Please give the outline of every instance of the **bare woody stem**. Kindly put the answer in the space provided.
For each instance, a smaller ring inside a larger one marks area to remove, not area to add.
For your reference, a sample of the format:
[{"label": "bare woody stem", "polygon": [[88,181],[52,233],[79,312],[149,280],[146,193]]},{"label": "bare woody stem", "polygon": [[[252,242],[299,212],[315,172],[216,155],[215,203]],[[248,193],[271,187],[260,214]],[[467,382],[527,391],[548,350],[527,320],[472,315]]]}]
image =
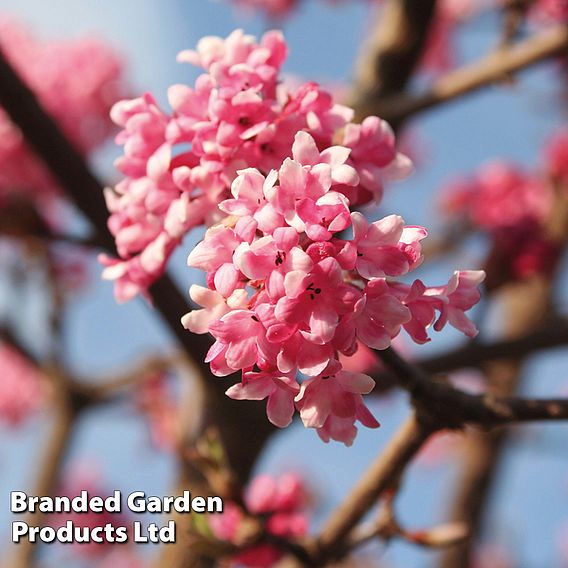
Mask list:
[{"label": "bare woody stem", "polygon": [[397,97],[404,92],[414,70],[418,63],[423,52],[434,16],[436,5],[436,0],[388,0],[378,15],[377,23],[366,41],[356,66],[355,86],[351,95],[351,102],[359,119],[373,113],[368,110],[374,106],[376,101],[389,97]]},{"label": "bare woody stem", "polygon": [[397,484],[404,469],[416,454],[434,430],[431,426],[421,422],[413,414],[403,425],[389,443],[387,447],[371,465],[346,499],[334,512],[325,525],[313,548],[315,557],[318,564],[323,564],[343,549],[345,540],[351,531],[360,521],[372,505],[389,489]]},{"label": "bare woody stem", "polygon": [[[65,379],[55,372],[52,377],[53,381],[54,412],[53,425],[39,461],[38,476],[33,489],[33,495],[40,496],[53,496],[60,481],[60,471],[69,447],[76,422],[82,409],[80,402],[69,396],[69,390],[65,385]],[[39,544],[34,544],[27,540],[23,540],[20,544],[12,546],[12,555],[9,559],[8,568],[29,568],[39,548]],[[40,512],[29,513],[27,521],[35,526],[44,526],[46,514]]]},{"label": "bare woody stem", "polygon": [[475,92],[490,85],[498,83],[505,77],[512,75],[535,64],[568,52],[568,26],[564,25],[539,33],[512,46],[500,49],[473,63],[451,72],[434,82],[432,86],[423,93],[416,95],[410,94],[394,97],[383,97],[367,101],[360,111],[363,115],[376,114],[395,125],[418,113]]}]

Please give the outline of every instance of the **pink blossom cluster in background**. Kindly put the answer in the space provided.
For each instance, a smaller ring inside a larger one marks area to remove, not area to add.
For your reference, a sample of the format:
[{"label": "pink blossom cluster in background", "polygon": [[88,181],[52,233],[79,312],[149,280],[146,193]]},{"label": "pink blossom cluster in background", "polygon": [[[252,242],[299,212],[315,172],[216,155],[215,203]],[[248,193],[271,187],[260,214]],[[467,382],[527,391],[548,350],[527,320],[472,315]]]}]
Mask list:
[{"label": "pink blossom cluster in background", "polygon": [[13,348],[0,342],[0,422],[12,427],[19,426],[43,406],[46,394],[44,377],[29,361]]},{"label": "pink blossom cluster in background", "polygon": [[[0,18],[0,49],[38,98],[43,107],[55,118],[62,130],[83,154],[87,154],[107,139],[114,126],[107,116],[112,104],[125,95],[121,62],[113,51],[103,43],[94,39],[78,39],[63,41],[39,41],[21,25],[11,20]],[[4,111],[0,108],[0,207],[14,194],[25,195],[37,202],[39,210],[54,223],[54,197],[58,195],[57,183],[42,163],[27,146],[19,129],[11,123]]]},{"label": "pink blossom cluster in background", "polygon": [[[257,476],[251,483],[245,496],[245,504],[249,513],[264,519],[264,530],[270,535],[282,538],[294,539],[306,536],[308,529],[308,521],[306,513],[307,503],[307,495],[301,478],[294,473],[286,473],[277,478],[267,475]],[[238,505],[232,502],[225,502],[223,514],[210,515],[210,528],[217,539],[238,545],[241,530],[246,523],[246,515]],[[262,543],[248,548],[231,558],[231,565],[259,568],[270,568],[283,556],[282,550],[272,544]]]},{"label": "pink blossom cluster in background", "polygon": [[153,444],[160,450],[174,450],[177,439],[177,432],[179,424],[178,407],[171,392],[167,373],[159,372],[142,381],[136,392],[136,403],[140,411],[147,419]]},{"label": "pink blossom cluster in background", "polygon": [[98,560],[96,566],[99,568],[143,568],[148,565],[130,549],[121,546],[117,547],[102,559]]},{"label": "pink blossom cluster in background", "polygon": [[536,0],[532,7],[532,15],[536,21],[539,21],[545,23],[556,22],[563,23],[568,22],[568,0]]},{"label": "pink blossom cluster in background", "polygon": [[553,180],[566,184],[568,183],[568,127],[564,127],[553,134],[544,148],[543,157],[547,172],[552,176]]},{"label": "pink blossom cluster in background", "polygon": [[472,227],[489,233],[498,256],[509,266],[513,277],[525,278],[538,273],[548,274],[554,268],[559,246],[547,233],[547,220],[550,214],[553,200],[553,188],[550,180],[566,181],[568,177],[566,162],[568,155],[568,136],[565,130],[561,130],[545,145],[543,171],[529,172],[512,163],[501,161],[494,161],[481,166],[474,175],[449,182],[443,190],[442,206],[447,214],[463,216]]},{"label": "pink blossom cluster in background", "polygon": [[[79,496],[82,491],[87,491],[89,498],[96,496],[104,498],[112,495],[112,491],[106,489],[101,482],[102,474],[96,463],[88,461],[74,462],[65,475],[57,494],[71,498]],[[129,520],[125,513],[113,513],[106,511],[99,513],[90,511],[84,512],[60,513],[51,513],[48,518],[48,524],[56,529],[71,521],[76,529],[82,529],[82,533],[88,533],[96,527],[104,527],[108,524],[114,527],[126,526]],[[72,545],[75,553],[85,558],[102,562],[102,558],[109,554],[113,548],[123,548],[122,544],[117,547],[113,542],[105,540],[100,543],[93,541],[77,541]],[[125,554],[123,558],[126,566],[132,565],[133,558]]]},{"label": "pink blossom cluster in background", "polygon": [[300,0],[235,0],[236,7],[243,10],[252,12],[261,11],[270,19],[275,20],[279,20],[287,17],[300,5]]}]

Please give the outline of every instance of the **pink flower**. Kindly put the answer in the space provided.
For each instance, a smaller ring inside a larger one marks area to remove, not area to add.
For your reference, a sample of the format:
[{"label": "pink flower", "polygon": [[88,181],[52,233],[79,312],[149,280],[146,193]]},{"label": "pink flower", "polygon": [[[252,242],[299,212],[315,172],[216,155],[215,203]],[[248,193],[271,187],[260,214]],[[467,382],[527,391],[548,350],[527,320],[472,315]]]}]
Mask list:
[{"label": "pink flower", "polygon": [[267,415],[269,420],[278,427],[282,428],[286,427],[291,423],[295,408],[294,399],[300,389],[294,377],[276,372],[262,372],[256,373],[251,372],[243,374],[243,382],[234,385],[228,389],[226,394],[231,398],[238,400],[262,400],[267,398]]},{"label": "pink flower", "polygon": [[357,248],[357,255],[356,268],[360,275],[367,279],[387,276],[400,276],[417,267],[422,261],[420,241],[428,235],[424,227],[405,227],[403,218],[395,215],[391,215],[370,225],[361,213],[356,212],[351,214],[354,232],[354,242]]},{"label": "pink flower", "polygon": [[537,22],[549,23],[550,22],[566,23],[568,20],[568,0],[537,0],[531,7],[531,14]]},{"label": "pink flower", "polygon": [[[113,493],[101,486],[101,473],[96,464],[88,462],[74,463],[65,475],[61,486],[56,494],[72,498],[80,495],[82,491],[87,491],[90,498],[96,496],[105,498]],[[48,524],[56,529],[65,525],[67,521],[71,521],[76,529],[92,530],[96,527],[103,527],[108,524],[114,527],[125,526],[128,520],[126,515],[122,513],[115,513],[104,511],[100,513],[89,511],[85,513],[53,513],[48,516]],[[98,561],[114,547],[113,543],[106,541],[99,543],[94,541],[88,542],[77,542],[73,546],[74,552],[88,561]]]},{"label": "pink flower", "polygon": [[248,310],[233,310],[214,323],[209,326],[209,331],[217,340],[210,349],[205,362],[211,362],[212,371],[215,375],[224,376],[239,370],[250,368],[262,359],[272,359],[274,350],[266,337],[266,331],[255,312]]},{"label": "pink flower", "polygon": [[350,430],[344,427],[345,423],[340,423],[342,428],[336,428],[333,419],[343,419],[353,425],[356,420],[361,420],[366,426],[377,428],[379,424],[366,409],[363,404],[361,394],[367,394],[373,389],[375,382],[368,376],[361,373],[352,373],[342,370],[340,364],[333,361],[319,376],[305,380],[301,385],[300,392],[295,399],[300,409],[300,415],[305,426],[319,429],[324,428],[323,438],[331,437],[350,445],[353,439]]},{"label": "pink flower", "polygon": [[332,339],[339,320],[339,316],[351,311],[358,296],[356,289],[343,283],[341,268],[338,262],[333,258],[326,258],[317,264],[309,271],[297,270],[287,273],[284,279],[284,285],[286,296],[277,301],[275,312],[276,318],[286,323],[300,326],[303,337],[317,344],[323,345]]},{"label": "pink flower", "polygon": [[486,274],[482,271],[456,271],[446,286],[427,288],[420,280],[416,280],[411,286],[400,284],[390,284],[391,291],[410,309],[411,319],[404,324],[405,329],[416,343],[424,343],[430,341],[427,331],[432,324],[435,331],[441,331],[448,323],[471,338],[477,336],[477,330],[472,321],[467,318],[465,312],[472,308],[480,299],[479,285],[483,282]]},{"label": "pink flower", "polygon": [[44,386],[45,380],[40,372],[16,350],[4,344],[0,344],[0,373],[2,377],[0,384],[0,420],[9,426],[16,427],[20,425],[43,406],[46,394]]},{"label": "pink flower", "polygon": [[284,473],[278,479],[269,475],[260,475],[254,478],[247,491],[245,499],[250,512],[257,514],[262,514],[274,511],[284,512],[297,510],[306,506],[307,502],[307,496],[303,481],[296,473]]},{"label": "pink flower", "polygon": [[239,289],[235,290],[227,299],[216,291],[196,285],[192,285],[189,292],[192,300],[197,304],[203,306],[204,309],[195,309],[183,316],[181,321],[183,326],[194,333],[200,334],[207,333],[210,324],[219,320],[223,316],[232,310],[246,307],[248,303],[247,298],[246,291]]},{"label": "pink flower", "polygon": [[[122,65],[116,54],[105,44],[95,39],[83,38],[61,41],[41,41],[17,22],[0,17],[0,47],[9,61],[31,89],[65,134],[80,152],[86,155],[102,144],[112,132],[112,124],[107,115],[114,102],[124,95],[124,85],[122,75]],[[62,194],[55,179],[34,152],[28,147],[22,134],[0,108],[0,207],[4,197],[15,193],[32,201],[40,215],[51,225],[59,226],[64,218],[58,208],[58,201]]]},{"label": "pink flower", "polygon": [[402,179],[408,176],[413,168],[409,158],[396,151],[394,134],[388,123],[374,116],[365,118],[362,124],[348,124],[344,130],[343,145],[351,149],[350,162],[355,168],[361,180],[361,185],[377,202],[382,197],[384,181]]},{"label": "pink flower", "polygon": [[352,319],[345,325],[352,324],[357,337],[363,344],[375,349],[385,349],[391,344],[391,340],[399,334],[402,325],[408,322],[411,318],[411,312],[391,291],[385,279],[373,279],[368,282],[363,295],[355,306]]},{"label": "pink flower", "polygon": [[376,372],[381,369],[382,365],[378,356],[374,351],[374,350],[359,342],[354,353],[350,355],[344,355],[340,352],[339,361],[344,369],[349,372],[370,374]]},{"label": "pink flower", "polygon": [[494,230],[502,228],[508,228],[532,221],[540,223],[548,213],[551,205],[551,197],[550,188],[539,179],[523,171],[514,165],[499,160],[482,166],[470,180],[459,180],[445,187],[444,208],[451,213],[461,213],[467,215],[474,226],[484,229]]},{"label": "pink flower", "polygon": [[[446,286],[440,289],[439,295],[445,300],[442,306],[441,314],[435,325],[436,330],[442,329],[447,321],[454,327],[470,337],[475,337],[477,334],[477,329],[473,323],[464,313],[470,309],[479,302],[480,298],[479,286],[483,281],[486,274],[482,271],[456,271],[451,278]],[[428,290],[428,295],[435,295],[435,289]]]},{"label": "pink flower", "polygon": [[355,422],[358,421],[365,426],[369,428],[376,428],[380,426],[372,414],[362,401],[362,397],[355,399],[355,412],[354,417],[342,417],[334,414],[330,414],[321,428],[317,429],[318,436],[327,444],[331,439],[342,442],[347,446],[352,445],[358,431]]},{"label": "pink flower", "polygon": [[[117,139],[124,144],[124,155],[118,163],[126,177],[105,195],[112,215],[108,225],[116,239],[120,261],[102,257],[105,278],[115,279],[120,300],[143,292],[162,274],[172,253],[190,229],[199,225],[208,226],[203,239],[188,256],[188,264],[205,272],[207,287],[193,286],[189,295],[204,308],[183,316],[182,325],[196,333],[211,333],[216,340],[205,358],[215,375],[223,376],[242,371],[242,382],[226,392],[235,399],[267,399],[268,419],[278,426],[287,426],[298,409],[305,423],[318,429],[321,438],[353,443],[356,420],[371,428],[379,425],[363,404],[364,376],[342,370],[337,358],[365,348],[386,349],[404,328],[419,342],[428,341],[427,328],[440,329],[448,321],[469,335],[473,331],[464,313],[479,299],[474,287],[479,279],[462,272],[445,287],[428,288],[417,280],[411,287],[388,279],[412,272],[422,261],[421,240],[426,237],[426,229],[406,225],[396,214],[370,224],[355,208],[381,196],[384,180],[407,176],[411,162],[398,152],[391,127],[377,117],[367,118],[362,125],[351,124],[353,110],[335,103],[331,95],[312,82],[291,90],[278,79],[288,49],[280,32],[268,32],[258,42],[238,29],[226,38],[202,38],[196,49],[182,52],[178,59],[204,68],[194,87],[175,85],[168,92],[172,112],[162,111],[150,95],[116,105],[112,115],[123,130]],[[298,373],[308,377],[298,386]],[[313,411],[318,419],[306,418]]]},{"label": "pink flower", "polygon": [[[556,132],[548,141],[544,149],[544,159],[547,170],[552,176],[566,183],[568,179],[568,127]],[[567,9],[568,11],[568,2]]]}]

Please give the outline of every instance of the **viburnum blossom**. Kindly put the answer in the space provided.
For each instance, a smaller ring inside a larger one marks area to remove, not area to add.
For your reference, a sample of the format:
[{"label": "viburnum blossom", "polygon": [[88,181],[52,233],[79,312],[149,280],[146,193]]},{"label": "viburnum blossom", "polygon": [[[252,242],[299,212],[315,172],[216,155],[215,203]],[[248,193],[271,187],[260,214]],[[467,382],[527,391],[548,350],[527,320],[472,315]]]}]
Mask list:
[{"label": "viburnum blossom", "polygon": [[183,316],[183,326],[195,333],[211,333],[216,340],[205,359],[218,377],[242,371],[243,381],[226,392],[234,399],[267,400],[268,419],[280,428],[289,425],[297,409],[305,425],[316,429],[323,440],[335,439],[351,445],[356,433],[355,423],[378,427],[362,399],[375,385],[367,375],[343,370],[338,357],[355,353],[358,343],[374,349],[385,349],[404,327],[417,342],[428,342],[427,328],[441,329],[447,322],[473,337],[476,329],[463,313],[477,303],[481,272],[456,272],[447,285],[429,289],[419,281],[407,286],[392,279],[412,272],[422,261],[420,241],[426,237],[426,229],[407,225],[395,214],[371,223],[353,208],[381,200],[385,181],[405,178],[413,168],[409,159],[397,151],[395,137],[389,125],[377,117],[367,117],[362,124],[352,124],[353,110],[335,103],[331,94],[312,82],[289,89],[278,80],[288,49],[280,32],[267,32],[259,42],[237,30],[226,38],[204,37],[195,50],[180,52],[178,59],[204,68],[194,87],[175,85],[167,92],[173,112],[163,112],[150,94],[114,105],[112,117],[123,129],[117,139],[125,148],[116,164],[126,177],[105,194],[111,214],[109,226],[116,239],[120,259],[103,258],[105,278],[115,279],[118,300],[126,300],[145,290],[163,272],[171,254],[192,227],[208,225],[204,239],[190,253],[187,264],[206,272],[206,287],[193,285],[189,294],[203,308]]},{"label": "viburnum blossom", "polygon": [[556,180],[566,184],[568,181],[568,126],[554,133],[550,138],[544,148],[544,161],[547,172]]},{"label": "viburnum blossom", "polygon": [[175,449],[178,439],[180,425],[178,407],[174,399],[174,394],[169,387],[167,374],[163,372],[155,372],[141,382],[140,388],[136,390],[135,402],[140,412],[147,420],[153,444],[159,449],[168,451]]},{"label": "viburnum blossom", "polygon": [[[490,233],[494,249],[494,260],[499,266],[499,271],[508,270],[513,278],[525,278],[536,273],[548,273],[553,269],[559,246],[546,235],[546,221],[551,209],[553,196],[549,181],[541,174],[527,172],[515,165],[504,161],[495,161],[484,165],[471,177],[450,182],[443,190],[443,207],[447,213],[465,217],[473,227]],[[548,147],[547,156],[551,173],[562,177],[562,146],[559,139]]]},{"label": "viburnum blossom", "polygon": [[[124,512],[109,512],[105,510],[99,513],[88,510],[88,512],[52,513],[48,515],[47,523],[56,529],[71,521],[80,536],[73,544],[75,554],[89,560],[94,560],[102,562],[102,557],[110,553],[114,549],[122,546],[105,539],[101,542],[97,542],[88,538],[90,531],[95,528],[110,525],[115,528],[126,525],[130,519]],[[79,496],[82,491],[87,491],[90,498],[95,496],[105,498],[112,494],[112,491],[106,489],[101,482],[102,474],[97,464],[88,460],[73,463],[66,473],[57,494],[71,498]],[[129,557],[125,556],[124,561]],[[125,566],[130,565],[125,562]]]},{"label": "viburnum blossom", "polygon": [[537,176],[525,171],[516,165],[505,161],[493,161],[481,166],[473,176],[448,183],[443,192],[443,206],[448,212],[465,214],[474,226],[484,229],[494,230],[504,228],[510,228],[519,224],[540,223],[546,216],[550,209],[552,198],[551,192],[544,182]]},{"label": "viburnum blossom", "polygon": [[12,427],[18,426],[42,407],[45,401],[46,394],[44,377],[32,364],[13,348],[5,344],[0,344],[0,421]]},{"label": "viburnum blossom", "polygon": [[[277,478],[267,475],[257,476],[251,483],[246,493],[244,500],[248,513],[264,518],[264,529],[268,534],[282,538],[300,538],[306,535],[308,530],[308,522],[305,510],[307,506],[307,495],[301,478],[294,473],[286,473]],[[216,538],[239,545],[240,533],[246,526],[246,513],[234,502],[225,502],[222,514],[209,515],[210,526]],[[231,565],[259,568],[270,568],[283,556],[282,550],[271,544],[257,544],[244,550],[231,558]]]},{"label": "viburnum blossom", "polygon": [[291,12],[297,8],[299,4],[299,0],[236,0],[236,7],[246,10],[253,11],[262,10],[268,18],[275,20],[284,18],[290,15]]},{"label": "viburnum blossom", "polygon": [[568,0],[536,0],[531,6],[532,15],[536,21],[547,23],[551,22],[566,23],[568,20]]},{"label": "viburnum blossom", "polygon": [[[315,428],[323,440],[335,439],[351,445],[356,433],[356,421],[373,428],[379,425],[363,403],[363,396],[371,391],[375,382],[367,375],[342,369],[340,355],[353,355],[359,344],[376,349],[386,349],[403,328],[420,344],[429,340],[427,328],[442,329],[447,322],[472,337],[477,330],[464,314],[480,299],[477,288],[484,276],[481,272],[456,272],[447,285],[428,289],[420,280],[408,285],[392,279],[412,272],[422,261],[420,241],[426,237],[426,229],[406,225],[401,217],[392,215],[371,223],[351,207],[381,198],[384,180],[402,177],[410,171],[410,161],[396,152],[394,136],[389,126],[375,116],[358,125],[334,122],[334,127],[343,126],[339,145],[332,145],[331,131],[326,137],[301,129],[294,136],[290,155],[273,169],[263,166],[238,170],[229,196],[218,205],[227,216],[207,231],[204,238],[189,255],[188,265],[206,271],[209,294],[192,286],[191,297],[202,296],[204,309],[184,316],[183,324],[195,333],[210,332],[216,340],[206,359],[215,375],[224,376],[241,370],[244,379],[226,392],[232,399],[267,399],[267,417],[278,427],[288,426],[297,410],[306,427]],[[317,87],[312,96],[322,97]]]},{"label": "viburnum blossom", "polygon": [[[114,102],[124,96],[121,62],[115,53],[103,43],[94,39],[76,39],[64,41],[39,41],[22,26],[12,20],[0,19],[0,49],[26,83],[35,93],[43,107],[49,112],[72,143],[85,155],[105,141],[114,128],[108,117],[109,110]],[[55,212],[61,213],[56,206],[55,198],[59,193],[57,183],[42,162],[27,145],[20,131],[0,107],[0,208],[14,195],[31,199],[37,205],[37,209],[49,222],[57,223]]]}]

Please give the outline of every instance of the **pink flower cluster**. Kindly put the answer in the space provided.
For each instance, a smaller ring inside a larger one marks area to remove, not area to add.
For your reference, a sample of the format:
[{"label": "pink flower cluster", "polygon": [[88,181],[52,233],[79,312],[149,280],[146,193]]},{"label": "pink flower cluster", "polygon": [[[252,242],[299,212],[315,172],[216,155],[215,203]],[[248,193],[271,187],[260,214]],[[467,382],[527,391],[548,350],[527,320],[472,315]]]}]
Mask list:
[{"label": "pink flower cluster", "polygon": [[565,23],[568,22],[568,0],[536,0],[532,7],[532,16],[538,21],[546,23],[551,22]]},{"label": "pink flower cluster", "polygon": [[35,367],[13,348],[4,344],[0,344],[0,402],[0,421],[10,426],[15,427],[21,424],[38,410],[44,404],[45,394],[43,376]]},{"label": "pink flower cluster", "polygon": [[298,8],[299,0],[237,0],[235,1],[237,8],[249,11],[261,11],[265,13],[267,17],[273,20],[282,19],[289,16],[291,12]]},{"label": "pink flower cluster", "polygon": [[[48,524],[56,529],[71,521],[76,528],[80,529],[81,539],[76,541],[72,546],[75,553],[87,560],[91,560],[103,563],[102,558],[111,552],[113,548],[122,548],[121,544],[117,544],[107,541],[100,543],[87,539],[89,531],[97,527],[104,527],[108,524],[115,528],[126,525],[130,518],[124,513],[113,513],[106,511],[99,513],[88,511],[87,512],[51,513],[48,518]],[[97,464],[88,460],[73,463],[65,475],[61,486],[57,494],[71,498],[79,496],[82,491],[87,491],[90,498],[96,496],[105,498],[113,493],[104,488],[101,482],[102,474]],[[127,567],[128,556],[124,555],[124,563]],[[119,566],[118,562],[113,566]]]},{"label": "pink flower cluster", "polygon": [[[10,20],[0,19],[0,49],[36,95],[43,106],[57,121],[63,131],[82,153],[86,154],[102,143],[110,135],[113,125],[107,117],[112,104],[124,95],[121,64],[114,52],[104,44],[94,39],[81,39],[53,42],[40,42],[20,25]],[[27,146],[19,129],[11,123],[4,111],[0,108],[0,206],[11,194],[26,195],[37,202],[42,213],[53,212],[54,198],[58,193],[56,182],[42,163]]]},{"label": "pink flower cluster", "polygon": [[[381,196],[384,179],[404,176],[411,163],[395,149],[393,134],[385,123],[376,118],[369,119],[360,127],[349,123],[354,113],[351,109],[334,103],[332,96],[313,82],[290,89],[277,81],[288,48],[280,32],[267,32],[259,43],[238,29],[225,39],[210,37],[202,38],[196,49],[181,52],[177,59],[203,67],[205,71],[196,81],[195,86],[175,85],[169,89],[168,98],[173,111],[169,114],[160,109],[151,95],[118,103],[112,110],[113,120],[123,128],[117,139],[125,148],[116,165],[126,177],[112,190],[107,190],[106,197],[110,212],[109,227],[115,238],[120,259],[101,258],[106,267],[102,277],[117,281],[115,290],[118,301],[125,301],[146,290],[164,271],[169,257],[187,233],[196,226],[213,224],[229,212],[219,210],[218,204],[230,197],[230,188],[239,171],[252,167],[265,174],[278,167],[291,155],[295,134],[300,131],[308,132],[322,150],[331,147],[334,136],[343,128],[343,149],[305,157],[333,170],[334,182],[353,205],[361,205]],[[326,205],[327,196],[316,208],[335,208],[334,204]]]},{"label": "pink flower cluster", "polygon": [[[472,227],[488,232],[491,237],[494,248],[494,260],[501,272],[509,271],[512,278],[525,278],[536,273],[547,273],[554,268],[559,246],[548,237],[545,230],[546,222],[552,206],[553,195],[550,183],[543,175],[530,173],[513,164],[501,161],[495,161],[484,165],[471,177],[456,180],[448,184],[443,191],[443,206],[447,213],[460,215],[467,218]],[[566,145],[560,134],[547,149],[548,167],[553,175],[563,176],[565,167],[562,160]]]},{"label": "pink flower cluster", "polygon": [[[379,426],[361,398],[372,390],[375,382],[368,375],[343,369],[338,356],[354,354],[359,342],[373,349],[386,349],[403,328],[418,343],[428,342],[428,327],[441,330],[447,322],[472,337],[477,331],[465,314],[479,299],[478,284],[483,280],[483,272],[456,272],[446,285],[429,289],[419,279],[408,285],[392,279],[413,271],[422,261],[420,241],[426,236],[425,228],[405,225],[402,218],[393,214],[370,224],[360,212],[350,212],[351,198],[356,202],[361,188],[380,187],[380,169],[363,160],[381,160],[392,166],[399,161],[389,151],[392,134],[381,120],[373,116],[360,125],[346,125],[342,145],[321,148],[307,131],[296,133],[291,157],[266,175],[253,168],[241,169],[231,187],[231,197],[218,206],[229,216],[208,230],[204,239],[189,255],[188,265],[206,271],[208,288],[195,285],[189,290],[193,300],[205,309],[189,312],[181,322],[194,333],[210,332],[216,340],[206,359],[215,375],[222,377],[242,370],[242,381],[226,391],[234,399],[267,400],[268,419],[280,428],[289,425],[297,409],[306,427],[315,428],[324,441],[335,439],[350,446],[357,432],[356,421],[373,428]],[[306,377],[299,384],[298,373]]]},{"label": "pink flower cluster", "polygon": [[443,205],[446,211],[466,215],[473,226],[487,230],[507,229],[522,224],[542,223],[549,211],[552,203],[551,190],[540,177],[525,171],[514,164],[503,161],[493,161],[481,166],[473,176],[452,181],[443,190]]},{"label": "pink flower cluster", "polygon": [[[276,478],[266,475],[257,476],[251,483],[244,500],[249,514],[264,518],[264,529],[269,534],[283,538],[299,538],[305,536],[308,530],[308,523],[305,511],[307,503],[307,496],[301,479],[296,474],[288,473]],[[240,532],[246,518],[245,513],[235,503],[225,502],[223,514],[210,515],[210,526],[217,539],[238,544]],[[245,567],[266,568],[274,566],[284,553],[272,544],[257,544],[239,553],[231,559],[231,564]]]},{"label": "pink flower cluster", "polygon": [[544,148],[544,161],[547,172],[552,176],[554,180],[568,185],[568,127],[565,127],[554,133],[548,141]]}]

